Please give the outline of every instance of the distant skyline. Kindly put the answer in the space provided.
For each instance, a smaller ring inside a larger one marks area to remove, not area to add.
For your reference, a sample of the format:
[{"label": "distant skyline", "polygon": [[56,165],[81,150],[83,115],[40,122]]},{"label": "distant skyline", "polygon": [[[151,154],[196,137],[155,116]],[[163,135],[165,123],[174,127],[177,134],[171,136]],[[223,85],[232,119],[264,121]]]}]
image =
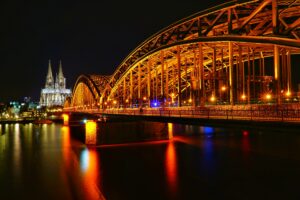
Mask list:
[{"label": "distant skyline", "polygon": [[48,0],[38,1],[31,0],[25,1],[9,0],[0,3],[2,9],[0,20],[1,25],[0,38],[0,102],[22,99],[26,96],[30,96],[33,100],[38,101],[40,95],[40,91],[44,86],[47,72],[48,60],[51,59],[54,72],[58,69],[59,60],[62,60],[65,77],[67,78],[67,87],[72,88],[79,74],[112,74],[121,62],[136,46],[161,29],[183,18],[205,9],[226,1],[222,0],[213,1],[209,0],[203,0],[199,1],[189,0],[182,2],[177,2],[169,0],[161,1],[148,1],[138,4],[134,1],[81,1],[77,0],[71,1]]}]

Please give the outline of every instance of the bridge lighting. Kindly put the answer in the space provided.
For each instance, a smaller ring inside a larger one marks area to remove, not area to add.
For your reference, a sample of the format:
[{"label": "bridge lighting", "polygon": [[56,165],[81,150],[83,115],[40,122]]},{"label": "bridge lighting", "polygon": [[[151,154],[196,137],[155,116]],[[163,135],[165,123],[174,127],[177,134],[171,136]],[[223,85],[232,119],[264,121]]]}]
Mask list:
[{"label": "bridge lighting", "polygon": [[68,125],[69,121],[69,115],[67,114],[62,114],[63,119],[63,123],[64,125]]},{"label": "bridge lighting", "polygon": [[224,86],[222,86],[221,89],[221,91],[224,91],[222,92],[226,91],[226,87]]},{"label": "bridge lighting", "polygon": [[91,120],[87,120],[85,124],[85,129],[86,133],[85,138],[85,143],[89,145],[95,145],[97,140],[96,141],[97,131],[97,123],[95,121]]},{"label": "bridge lighting", "polygon": [[242,100],[246,100],[246,95],[244,93],[241,97]]},{"label": "bridge lighting", "polygon": [[214,96],[211,96],[210,99],[211,102],[214,102],[216,100]]},{"label": "bridge lighting", "polygon": [[270,100],[272,98],[271,94],[266,94],[265,97],[266,100]]}]

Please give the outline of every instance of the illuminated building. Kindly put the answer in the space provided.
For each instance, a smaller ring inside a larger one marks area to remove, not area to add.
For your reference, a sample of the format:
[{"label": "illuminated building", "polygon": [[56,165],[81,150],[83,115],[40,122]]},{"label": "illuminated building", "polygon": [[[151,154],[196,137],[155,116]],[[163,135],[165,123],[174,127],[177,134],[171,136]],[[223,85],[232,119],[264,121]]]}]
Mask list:
[{"label": "illuminated building", "polygon": [[41,106],[48,106],[46,107],[53,106],[63,106],[64,103],[66,98],[70,96],[72,94],[70,89],[66,89],[66,79],[63,74],[61,61],[59,65],[59,71],[57,75],[56,73],[55,82],[52,72],[51,61],[49,60],[48,68],[48,72],[46,78],[45,88],[41,90],[40,103]]}]

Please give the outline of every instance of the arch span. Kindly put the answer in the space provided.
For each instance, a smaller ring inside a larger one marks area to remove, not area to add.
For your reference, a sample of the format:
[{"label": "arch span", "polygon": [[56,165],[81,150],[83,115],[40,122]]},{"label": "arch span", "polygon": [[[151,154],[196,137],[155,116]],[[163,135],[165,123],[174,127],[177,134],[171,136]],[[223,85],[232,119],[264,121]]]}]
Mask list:
[{"label": "arch span", "polygon": [[98,103],[101,96],[101,92],[102,92],[110,77],[109,76],[95,75],[80,75],[77,80],[74,86],[72,98],[70,105],[70,107],[81,107],[79,108],[97,106]]},{"label": "arch span", "polygon": [[173,24],[163,29],[146,40],[130,53],[117,68],[113,75],[109,78],[96,99],[102,108],[111,107],[156,106],[167,106],[204,105],[208,102],[226,104],[266,102],[265,95],[271,96],[279,103],[292,96],[291,65],[291,55],[300,53],[300,2],[292,0],[235,0],[192,15]]}]

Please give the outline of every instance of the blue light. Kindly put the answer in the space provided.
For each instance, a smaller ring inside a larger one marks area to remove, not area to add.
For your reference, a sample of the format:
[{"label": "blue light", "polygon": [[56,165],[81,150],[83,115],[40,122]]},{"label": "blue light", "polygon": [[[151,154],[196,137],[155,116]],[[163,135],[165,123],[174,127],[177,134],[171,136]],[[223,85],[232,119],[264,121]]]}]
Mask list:
[{"label": "blue light", "polygon": [[214,133],[214,129],[211,127],[209,127],[205,126],[203,130],[204,134],[208,135],[212,135]]},{"label": "blue light", "polygon": [[87,120],[88,119],[83,119],[83,123],[86,124]]},{"label": "blue light", "polygon": [[153,108],[154,107],[159,107],[160,103],[158,101],[154,100],[151,102]]},{"label": "blue light", "polygon": [[89,154],[88,149],[84,149],[81,153],[80,158],[80,163],[81,169],[84,173],[88,168],[89,164]]}]

